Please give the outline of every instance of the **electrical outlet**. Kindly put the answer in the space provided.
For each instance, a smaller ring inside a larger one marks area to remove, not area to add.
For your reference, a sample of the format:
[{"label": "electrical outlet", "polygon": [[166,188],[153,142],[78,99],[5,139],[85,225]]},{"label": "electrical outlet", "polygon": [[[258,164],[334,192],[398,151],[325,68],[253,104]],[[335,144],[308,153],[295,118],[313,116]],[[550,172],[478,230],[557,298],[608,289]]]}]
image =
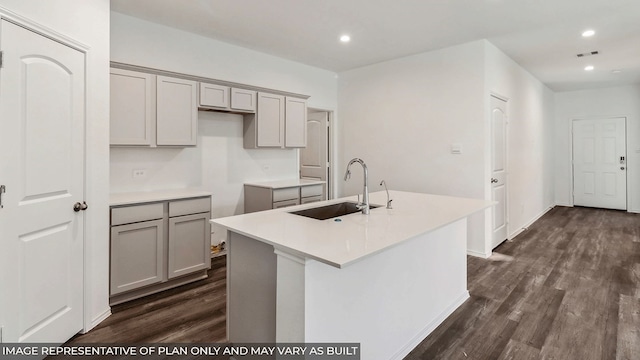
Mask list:
[{"label": "electrical outlet", "polygon": [[134,179],[138,178],[136,179],[142,178],[146,176],[146,170],[144,169],[135,169],[137,170],[133,170],[132,176]]}]

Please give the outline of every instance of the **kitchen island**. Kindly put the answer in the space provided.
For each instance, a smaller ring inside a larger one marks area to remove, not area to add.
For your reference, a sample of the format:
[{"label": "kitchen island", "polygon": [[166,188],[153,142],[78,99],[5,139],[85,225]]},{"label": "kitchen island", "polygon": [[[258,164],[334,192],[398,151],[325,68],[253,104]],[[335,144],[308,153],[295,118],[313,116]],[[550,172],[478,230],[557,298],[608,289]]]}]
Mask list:
[{"label": "kitchen island", "polygon": [[325,220],[318,220],[289,213],[293,211],[357,199],[353,197],[211,220],[228,229],[227,291],[227,333],[229,341],[235,343],[264,342],[353,342],[361,344],[362,359],[401,359],[469,297],[466,279],[466,261],[467,217],[492,205],[490,201],[395,191],[391,191],[393,209],[386,209],[386,192],[372,193],[370,203],[383,206],[371,209],[369,216],[358,213]]}]

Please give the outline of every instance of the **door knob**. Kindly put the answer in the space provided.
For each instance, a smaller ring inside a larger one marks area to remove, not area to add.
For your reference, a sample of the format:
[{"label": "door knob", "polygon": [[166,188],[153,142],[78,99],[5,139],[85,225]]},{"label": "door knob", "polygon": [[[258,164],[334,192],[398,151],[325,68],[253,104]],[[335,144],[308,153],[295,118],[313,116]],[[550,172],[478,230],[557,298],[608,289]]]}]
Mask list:
[{"label": "door knob", "polygon": [[494,178],[492,178],[491,181],[492,185],[494,183],[498,183],[498,179]]},{"label": "door knob", "polygon": [[625,170],[625,167],[623,166],[619,168],[622,170]]},{"label": "door knob", "polygon": [[88,206],[84,200],[82,203],[78,202],[75,203],[73,207],[73,209],[75,212],[79,212],[81,210],[83,211],[87,209],[88,207]]}]

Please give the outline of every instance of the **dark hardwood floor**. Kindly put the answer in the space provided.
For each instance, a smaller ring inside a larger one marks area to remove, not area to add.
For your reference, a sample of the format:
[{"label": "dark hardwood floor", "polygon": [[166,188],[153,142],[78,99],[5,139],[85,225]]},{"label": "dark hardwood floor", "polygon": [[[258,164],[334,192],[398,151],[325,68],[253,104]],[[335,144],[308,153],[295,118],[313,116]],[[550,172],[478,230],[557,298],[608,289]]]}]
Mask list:
[{"label": "dark hardwood floor", "polygon": [[505,255],[501,261],[468,258],[468,284],[471,297],[425,340],[408,355],[406,359],[581,359],[640,359],[640,215],[618,211],[597,209],[556,207],[516,238],[499,246],[493,251]]},{"label": "dark hardwood floor", "polygon": [[[407,356],[407,360],[428,359],[559,359],[565,360],[614,359],[640,359],[640,215],[610,210],[556,207],[513,240],[500,245],[492,259],[468,258],[468,284],[471,297],[428,337]],[[102,343],[225,342],[225,257],[214,259],[209,279],[114,307],[112,316],[87,334],[74,337],[73,343],[97,342]]]},{"label": "dark hardwood floor", "polygon": [[209,278],[173,289],[121,304],[112,307],[112,315],[86,334],[76,336],[70,340],[68,344],[87,343],[219,343],[226,342],[226,257],[212,258],[212,267],[208,272]]}]

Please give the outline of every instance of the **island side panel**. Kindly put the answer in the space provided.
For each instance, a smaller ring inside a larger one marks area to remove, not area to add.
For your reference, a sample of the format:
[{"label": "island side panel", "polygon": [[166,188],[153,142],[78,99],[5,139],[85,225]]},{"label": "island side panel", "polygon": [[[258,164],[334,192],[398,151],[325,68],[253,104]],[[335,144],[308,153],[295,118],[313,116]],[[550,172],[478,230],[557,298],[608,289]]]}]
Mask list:
[{"label": "island side panel", "polygon": [[305,273],[306,259],[289,254],[276,248],[275,252],[277,256],[277,302],[276,325],[276,342],[283,343],[301,343],[305,341]]},{"label": "island side panel", "polygon": [[466,271],[466,218],[445,227],[409,240],[385,251],[340,269],[312,260],[306,261],[305,289],[305,342],[361,342],[362,359],[402,359],[447,317],[468,298]]},{"label": "island side panel", "polygon": [[261,342],[274,343],[276,339],[276,298],[277,258],[272,246],[228,230],[227,243],[228,248],[227,261],[227,338],[231,343],[252,342]]}]

